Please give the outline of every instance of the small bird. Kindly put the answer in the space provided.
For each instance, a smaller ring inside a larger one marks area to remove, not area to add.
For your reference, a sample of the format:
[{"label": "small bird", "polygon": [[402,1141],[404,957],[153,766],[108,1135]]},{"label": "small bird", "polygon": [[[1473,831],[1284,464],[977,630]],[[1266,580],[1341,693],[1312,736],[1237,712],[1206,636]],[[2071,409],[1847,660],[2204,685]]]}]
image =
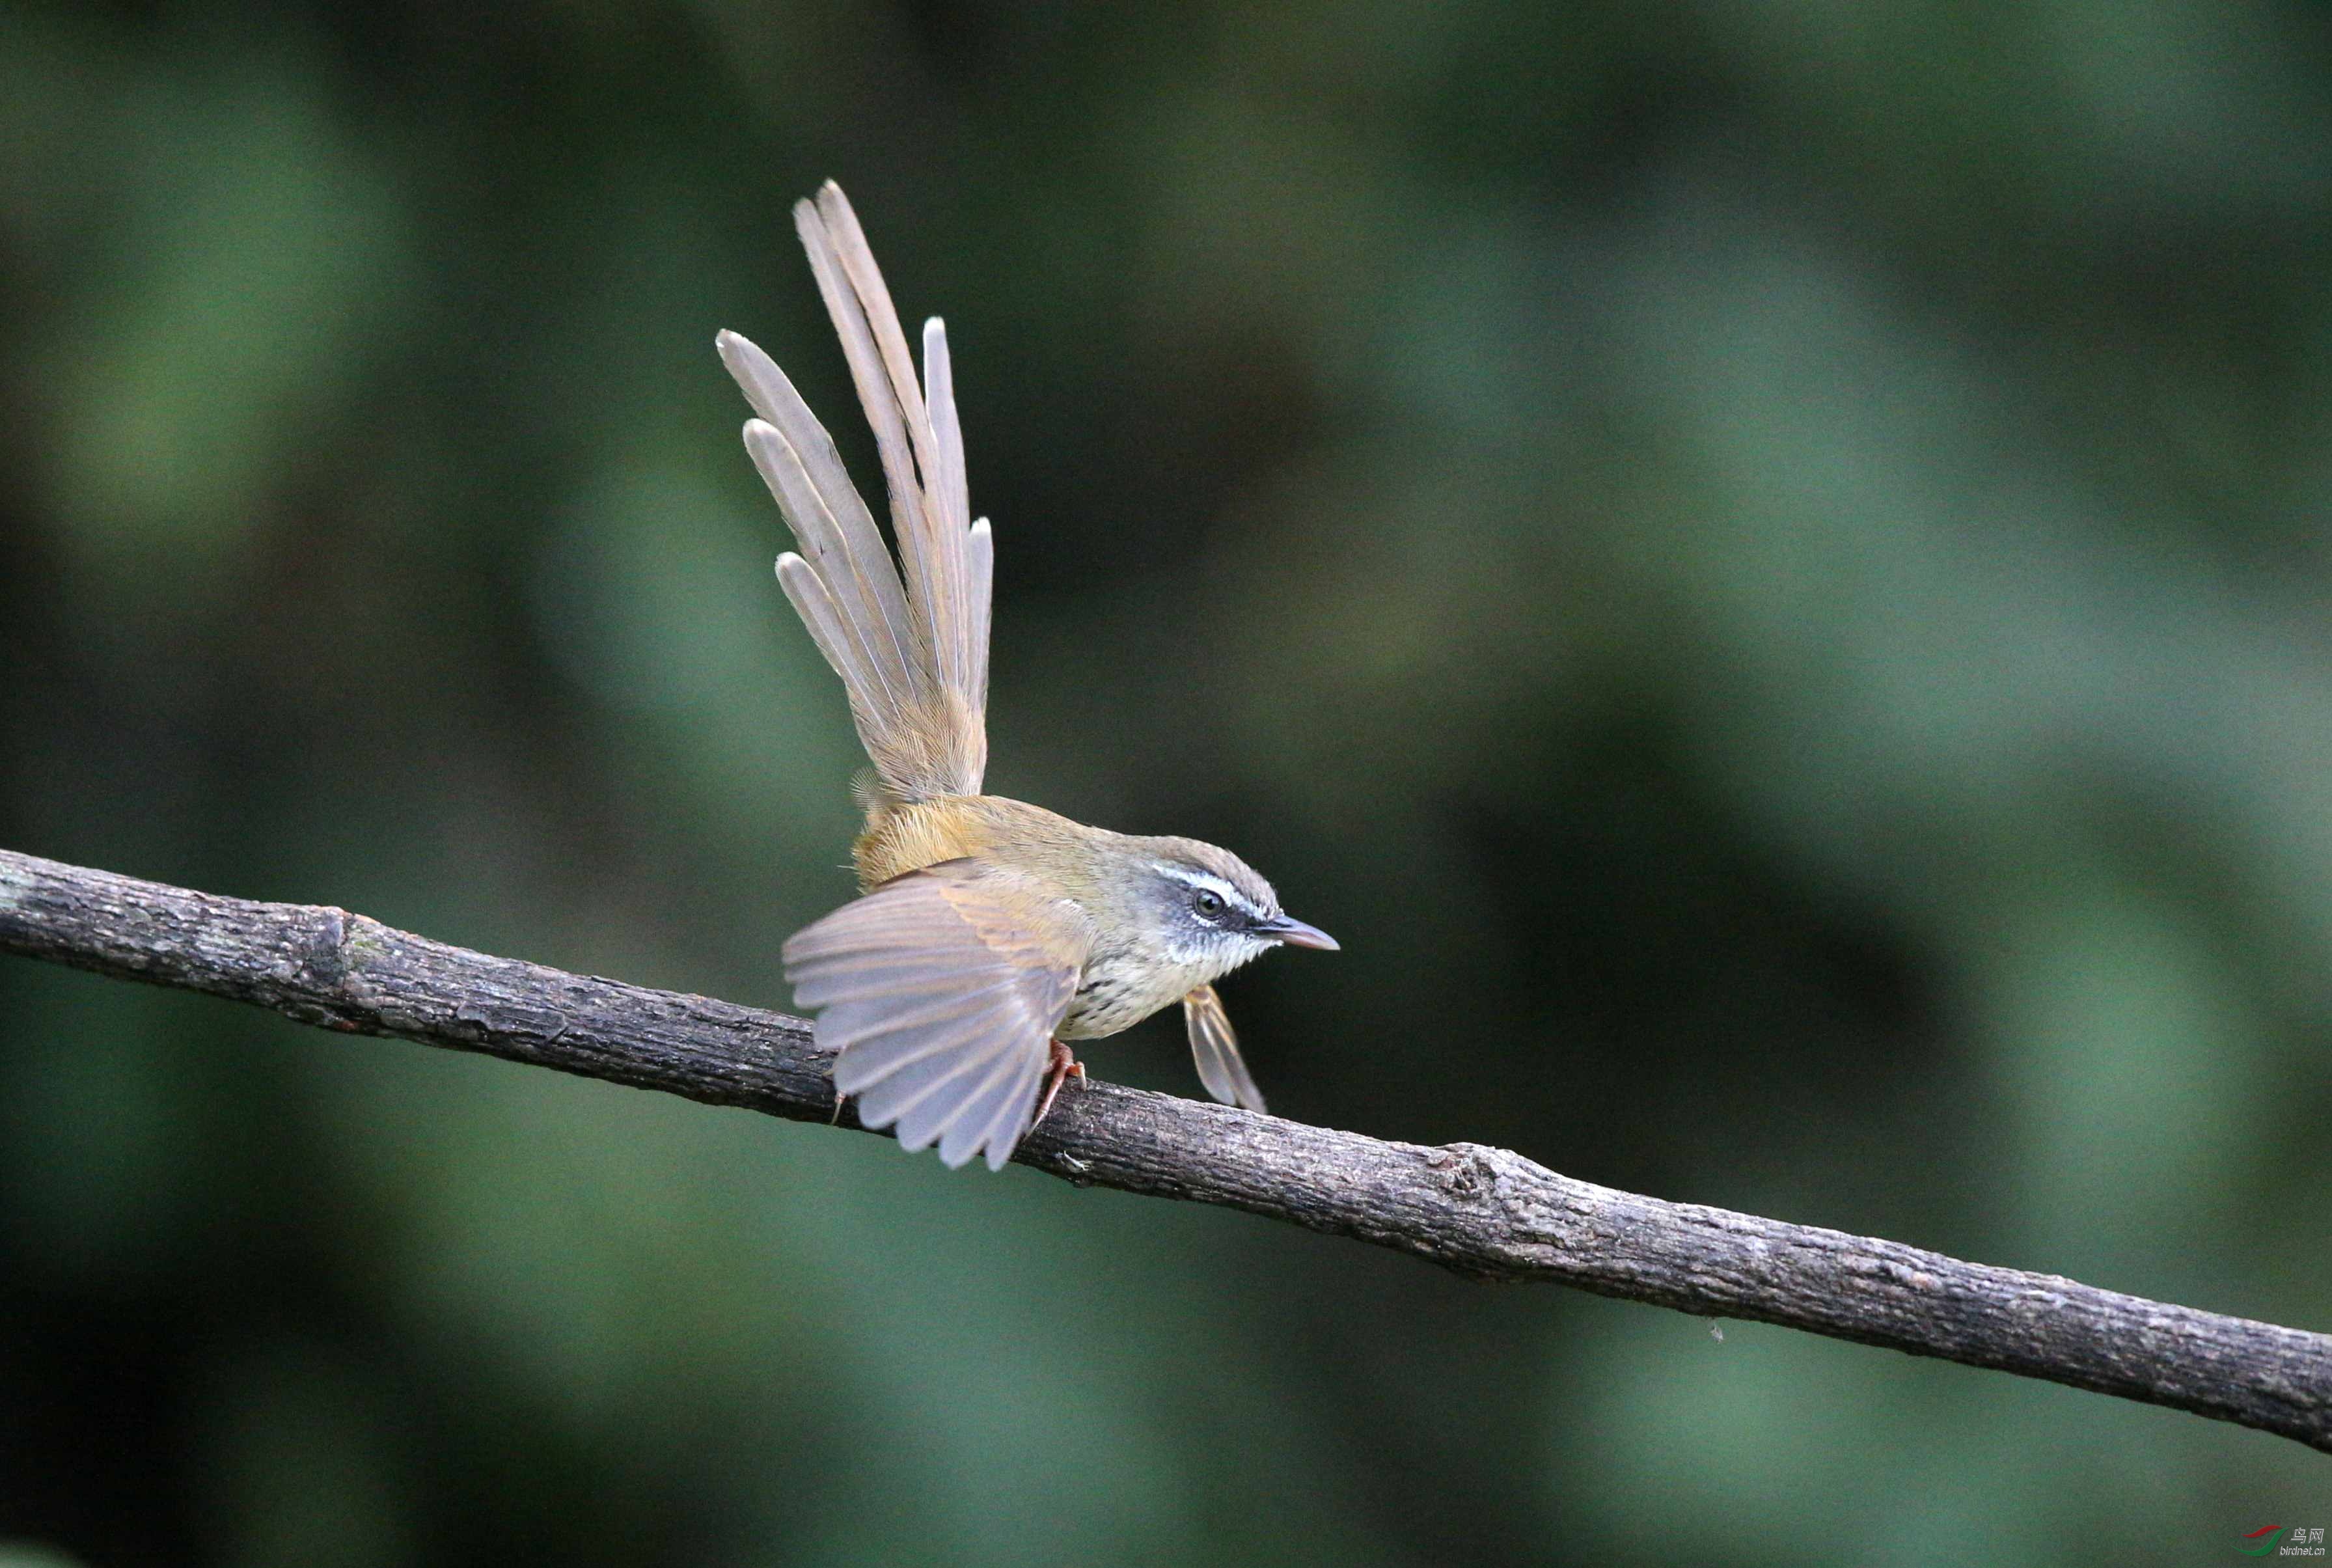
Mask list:
[{"label": "small bird", "polygon": [[943,321],[925,321],[921,377],[855,212],[832,181],[794,208],[796,225],[876,440],[888,487],[898,566],[825,429],[769,356],[736,332],[720,332],[717,350],[758,416],[744,425],[743,442],[799,545],[775,562],[780,586],[845,686],[855,727],[874,767],[855,783],[865,822],[853,850],[862,896],[794,935],[782,950],[787,975],[823,1047],[836,1052],[833,1082],[869,1127],[893,1126],[911,1152],[933,1144],[951,1168],[981,1154],[999,1170],[1081,1065],[1065,1042],[1110,1037],[1180,999],[1200,1082],[1217,1101],[1264,1110],[1213,981],[1277,944],[1334,950],[1327,934],[1285,913],[1270,884],[1231,852],[1186,837],[1128,836],[1083,825],[1029,804],[981,794],[994,540],[987,519],[972,520]]}]

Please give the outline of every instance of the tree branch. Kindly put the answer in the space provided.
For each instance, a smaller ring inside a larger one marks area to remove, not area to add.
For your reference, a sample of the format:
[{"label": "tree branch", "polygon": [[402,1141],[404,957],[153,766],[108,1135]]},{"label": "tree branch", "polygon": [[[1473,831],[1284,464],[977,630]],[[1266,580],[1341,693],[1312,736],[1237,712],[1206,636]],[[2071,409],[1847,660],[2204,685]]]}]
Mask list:
[{"label": "tree branch", "polygon": [[[2332,1452],[2332,1337],[2156,1303],[2049,1276],[1963,1262],[1896,1243],[1610,1190],[1563,1177],[1504,1150],[1463,1143],[1437,1148],[1399,1143],[1096,1082],[1068,1093],[1015,1159],[1078,1184],[1219,1204],[1408,1252],[1483,1280],[1544,1280],[1706,1316],[1753,1320],[2039,1378],[2258,1428]],[[834,1104],[826,1061],[803,1019],[559,970],[432,942],[339,910],[224,898],[0,850],[0,949],[99,972],[229,997],[341,1032],[404,1037],[796,1120],[826,1121]]]}]

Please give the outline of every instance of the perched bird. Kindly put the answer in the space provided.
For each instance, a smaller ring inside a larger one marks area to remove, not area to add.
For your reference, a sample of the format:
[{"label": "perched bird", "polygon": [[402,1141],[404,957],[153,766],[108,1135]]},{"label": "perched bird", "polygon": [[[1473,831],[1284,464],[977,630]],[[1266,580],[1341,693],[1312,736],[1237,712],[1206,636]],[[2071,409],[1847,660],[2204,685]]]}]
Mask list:
[{"label": "perched bird", "polygon": [[944,326],[936,317],[924,323],[921,382],[888,292],[847,199],[833,182],[795,206],[796,224],[880,449],[902,575],[827,434],[776,363],[745,338],[722,330],[717,349],[755,412],[743,440],[799,546],[776,560],[779,581],[844,687],[873,769],[855,786],[866,819],[853,853],[863,896],[798,933],[784,945],[785,970],[823,1046],[836,1052],[833,1081],[869,1127],[893,1126],[909,1151],[936,1143],[950,1167],[981,1154],[999,1170],[1079,1065],[1065,1042],[1111,1036],[1180,999],[1200,1079],[1218,1101],[1264,1108],[1212,981],[1278,943],[1333,950],[1325,933],[1285,913],[1270,884],[1231,852],[1186,837],[1128,836],[1085,826],[1031,805],[982,794],[993,542],[988,520],[972,520]]}]

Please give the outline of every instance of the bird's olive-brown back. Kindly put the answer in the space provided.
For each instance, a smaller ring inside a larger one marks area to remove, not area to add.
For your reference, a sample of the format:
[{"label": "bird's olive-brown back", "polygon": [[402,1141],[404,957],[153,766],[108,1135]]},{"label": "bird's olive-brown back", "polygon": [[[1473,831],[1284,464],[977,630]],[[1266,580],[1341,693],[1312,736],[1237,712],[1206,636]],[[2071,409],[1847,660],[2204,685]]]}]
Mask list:
[{"label": "bird's olive-brown back", "polygon": [[1090,876],[1091,841],[1105,835],[1040,808],[999,797],[954,795],[903,803],[879,798],[870,798],[867,825],[854,845],[854,860],[863,891],[906,874],[955,859],[988,856],[1003,847],[1013,863],[1053,873],[1074,894]]}]

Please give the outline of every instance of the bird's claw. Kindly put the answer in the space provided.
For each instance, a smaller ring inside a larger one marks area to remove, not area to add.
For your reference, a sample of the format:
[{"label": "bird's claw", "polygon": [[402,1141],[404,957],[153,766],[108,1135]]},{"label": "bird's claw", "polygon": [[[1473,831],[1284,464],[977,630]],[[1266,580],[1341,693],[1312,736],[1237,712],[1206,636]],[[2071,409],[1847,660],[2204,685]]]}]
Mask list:
[{"label": "bird's claw", "polygon": [[1045,1087],[1030,1126],[1031,1133],[1043,1123],[1052,1108],[1065,1081],[1072,1075],[1082,1081],[1087,1076],[1084,1065],[1076,1060],[1069,1047],[1056,1038],[1049,1041],[1050,1054]]}]

